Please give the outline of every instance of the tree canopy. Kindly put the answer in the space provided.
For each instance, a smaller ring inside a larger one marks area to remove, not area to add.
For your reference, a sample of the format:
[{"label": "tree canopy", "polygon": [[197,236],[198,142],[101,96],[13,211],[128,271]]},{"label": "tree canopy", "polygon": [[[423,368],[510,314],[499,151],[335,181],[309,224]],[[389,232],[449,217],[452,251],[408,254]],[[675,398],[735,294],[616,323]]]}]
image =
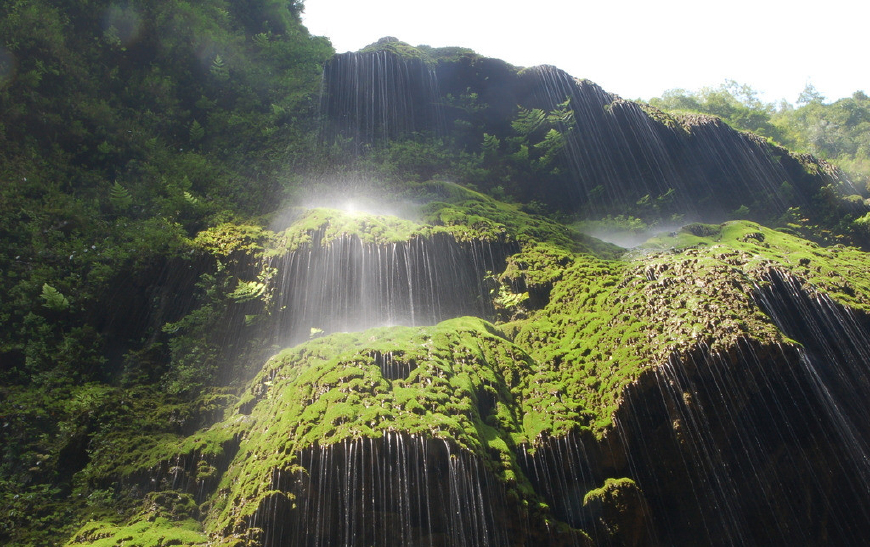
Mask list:
[{"label": "tree canopy", "polygon": [[736,128],[761,135],[792,150],[809,153],[832,162],[848,173],[856,183],[864,187],[870,184],[870,98],[862,91],[857,91],[850,97],[826,103],[825,98],[810,84],[800,93],[796,106],[784,101],[777,104],[763,102],[751,86],[733,81],[727,81],[718,87],[707,87],[695,92],[679,89],[670,90],[649,101],[652,106],[670,112],[690,112],[714,115]]}]

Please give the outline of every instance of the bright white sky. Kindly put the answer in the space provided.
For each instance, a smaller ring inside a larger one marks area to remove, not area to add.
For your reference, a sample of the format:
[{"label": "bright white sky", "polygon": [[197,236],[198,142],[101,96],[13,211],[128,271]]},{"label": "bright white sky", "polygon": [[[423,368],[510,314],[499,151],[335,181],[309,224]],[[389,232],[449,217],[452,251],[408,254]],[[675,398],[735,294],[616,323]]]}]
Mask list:
[{"label": "bright white sky", "polygon": [[870,93],[870,65],[867,60],[869,9],[863,0],[828,0],[821,2],[774,0],[594,0],[438,0],[423,2],[412,0],[305,0],[304,22],[312,34],[329,37],[338,52],[355,51],[385,36],[393,36],[412,45],[464,46],[486,56],[498,58],[517,66],[554,65],[577,77],[586,78],[627,99],[650,99],[673,87],[696,91],[705,86],[715,87],[729,79],[752,86],[767,102],[794,101],[809,82],[830,102],[860,90]]}]

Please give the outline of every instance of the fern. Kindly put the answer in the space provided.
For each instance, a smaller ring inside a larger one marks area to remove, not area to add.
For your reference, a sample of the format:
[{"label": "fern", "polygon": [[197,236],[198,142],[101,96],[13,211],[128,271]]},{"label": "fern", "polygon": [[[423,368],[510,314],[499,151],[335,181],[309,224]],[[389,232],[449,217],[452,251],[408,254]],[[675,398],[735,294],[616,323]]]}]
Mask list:
[{"label": "fern", "polygon": [[491,135],[487,133],[483,133],[483,138],[482,147],[484,154],[493,155],[497,153],[500,147],[501,143],[499,139],[495,135]]},{"label": "fern", "polygon": [[132,205],[133,199],[128,190],[126,189],[116,181],[109,192],[109,200],[113,208],[119,211],[125,211]]},{"label": "fern", "polygon": [[66,310],[69,306],[69,300],[61,293],[56,289],[46,283],[42,286],[42,292],[41,296],[44,301],[43,306],[51,310],[60,311]]},{"label": "fern", "polygon": [[210,73],[215,77],[220,80],[224,80],[228,78],[229,74],[228,69],[225,64],[222,58],[219,54],[216,54],[214,59],[210,68]]},{"label": "fern", "polygon": [[263,295],[266,289],[266,285],[260,282],[254,281],[249,282],[240,280],[236,289],[231,293],[228,296],[237,302],[244,302],[256,299]]},{"label": "fern", "polygon": [[569,127],[574,125],[575,121],[575,117],[574,112],[570,105],[570,97],[563,102],[558,104],[554,110],[550,111],[547,115],[547,121],[551,124],[562,124]]},{"label": "fern", "polygon": [[253,34],[252,39],[253,43],[259,47],[264,47],[268,45],[271,37],[271,33],[262,32],[254,35]]},{"label": "fern", "polygon": [[196,142],[202,139],[205,135],[205,131],[202,125],[196,120],[194,120],[191,125],[189,129],[189,137],[191,142]]},{"label": "fern", "polygon": [[511,124],[512,128],[523,136],[527,137],[542,125],[546,119],[546,115],[543,110],[536,108],[530,110],[519,106],[517,117]]}]

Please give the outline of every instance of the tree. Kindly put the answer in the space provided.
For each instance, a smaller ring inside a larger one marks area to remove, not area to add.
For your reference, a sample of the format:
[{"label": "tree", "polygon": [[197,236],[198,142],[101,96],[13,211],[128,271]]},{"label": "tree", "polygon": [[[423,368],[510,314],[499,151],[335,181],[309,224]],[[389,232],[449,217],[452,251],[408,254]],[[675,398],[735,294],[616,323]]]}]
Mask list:
[{"label": "tree", "polygon": [[825,99],[810,82],[808,83],[800,94],[797,100],[797,104],[800,106],[805,106],[813,103],[817,103],[821,104]]}]

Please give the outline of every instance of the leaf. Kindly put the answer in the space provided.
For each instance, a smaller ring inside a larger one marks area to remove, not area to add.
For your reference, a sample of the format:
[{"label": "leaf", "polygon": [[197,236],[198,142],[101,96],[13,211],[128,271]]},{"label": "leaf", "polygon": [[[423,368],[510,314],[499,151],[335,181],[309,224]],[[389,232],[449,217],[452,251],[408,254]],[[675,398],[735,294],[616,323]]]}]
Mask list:
[{"label": "leaf", "polygon": [[237,287],[229,296],[237,302],[245,302],[256,299],[263,295],[266,289],[265,283],[254,281],[249,282],[240,280]]},{"label": "leaf", "polygon": [[189,137],[191,142],[196,142],[200,140],[204,137],[205,131],[201,124],[196,120],[194,120],[191,125],[189,129]]},{"label": "leaf", "polygon": [[214,59],[210,68],[210,73],[216,78],[221,81],[226,80],[229,76],[229,72],[221,56],[217,54]]},{"label": "leaf", "polygon": [[521,135],[527,137],[542,125],[546,118],[546,113],[542,110],[537,108],[530,110],[519,106],[517,118],[511,122],[511,127]]},{"label": "leaf", "polygon": [[41,296],[44,301],[43,306],[49,309],[57,311],[62,311],[68,309],[69,305],[69,300],[61,293],[56,289],[46,283],[42,286],[42,292]]},{"label": "leaf", "polygon": [[113,208],[119,211],[123,211],[127,209],[132,205],[133,199],[128,190],[126,189],[116,181],[109,192],[109,200]]}]

